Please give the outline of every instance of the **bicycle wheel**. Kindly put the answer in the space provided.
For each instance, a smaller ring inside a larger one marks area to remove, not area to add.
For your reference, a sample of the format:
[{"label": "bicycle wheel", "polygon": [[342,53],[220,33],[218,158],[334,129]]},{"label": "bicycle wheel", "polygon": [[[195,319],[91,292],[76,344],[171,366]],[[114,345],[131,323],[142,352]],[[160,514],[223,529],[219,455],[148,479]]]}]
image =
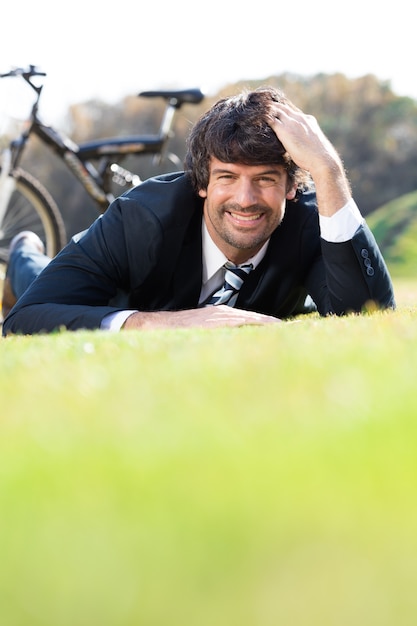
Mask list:
[{"label": "bicycle wheel", "polygon": [[8,263],[8,250],[11,240],[15,235],[23,230],[29,230],[35,232],[43,242],[48,256],[55,256],[60,249],[65,245],[66,241],[65,225],[57,205],[47,190],[32,175],[19,168],[15,170],[16,187],[13,192],[0,227],[0,262]]}]

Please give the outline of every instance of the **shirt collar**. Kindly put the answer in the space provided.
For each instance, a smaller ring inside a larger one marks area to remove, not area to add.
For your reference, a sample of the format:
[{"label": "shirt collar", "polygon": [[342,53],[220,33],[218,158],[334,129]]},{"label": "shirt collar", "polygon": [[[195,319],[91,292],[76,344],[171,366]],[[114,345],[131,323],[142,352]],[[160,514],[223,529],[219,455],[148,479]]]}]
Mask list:
[{"label": "shirt collar", "polygon": [[[203,272],[203,285],[212,278],[228,259],[220,250],[213,241],[208,231],[204,218],[202,219],[202,250]],[[248,259],[245,263],[252,263],[254,270],[264,257],[269,243],[269,238],[262,247],[252,258]]]}]

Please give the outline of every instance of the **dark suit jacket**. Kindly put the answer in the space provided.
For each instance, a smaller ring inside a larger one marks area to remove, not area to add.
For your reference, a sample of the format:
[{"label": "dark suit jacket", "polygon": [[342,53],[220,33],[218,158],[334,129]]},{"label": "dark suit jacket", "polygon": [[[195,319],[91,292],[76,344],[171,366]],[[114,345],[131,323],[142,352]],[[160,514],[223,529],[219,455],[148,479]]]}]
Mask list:
[{"label": "dark suit jacket", "polygon": [[[4,322],[3,334],[48,332],[61,327],[73,330],[98,328],[104,315],[119,309],[132,308],[140,310],[176,310],[197,307],[202,279],[202,253],[201,230],[203,201],[192,189],[184,173],[173,173],[149,180],[115,200],[106,212],[96,220],[88,230],[74,238],[50,263],[21,298]],[[345,243],[329,243],[321,239],[314,193],[309,192],[301,195],[297,202],[288,201],[283,221],[273,234],[265,258],[248,277],[241,289],[236,306],[284,318],[294,315],[300,302],[309,292],[321,315],[336,314],[358,311],[370,300],[383,307],[395,307],[391,281],[386,266],[373,236],[366,225],[360,227],[352,240]],[[115,305],[115,298],[121,292],[128,294],[128,305]]]}]

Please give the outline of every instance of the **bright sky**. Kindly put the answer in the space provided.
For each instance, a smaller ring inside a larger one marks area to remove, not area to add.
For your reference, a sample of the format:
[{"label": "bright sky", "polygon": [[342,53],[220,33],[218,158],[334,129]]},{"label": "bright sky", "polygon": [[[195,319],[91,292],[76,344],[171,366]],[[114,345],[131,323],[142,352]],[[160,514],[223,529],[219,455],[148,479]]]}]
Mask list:
[{"label": "bright sky", "polygon": [[[340,3],[335,0],[298,0],[294,1],[260,0],[244,4],[241,0],[121,0],[73,0],[64,3],[47,0],[11,0],[2,7],[0,31],[0,74],[16,66],[38,65],[47,75],[40,106],[45,122],[58,123],[65,118],[69,105],[95,98],[111,103],[145,89],[169,87],[181,88],[199,86],[211,95],[222,87],[240,80],[262,79],[289,71],[306,77],[321,72],[328,73],[341,72],[351,78],[371,73],[390,83],[395,93],[417,98],[417,73],[415,69],[415,24],[409,0],[398,0],[389,3],[358,0]],[[0,110],[12,106],[17,118],[24,103],[23,118],[31,102],[29,88],[18,87],[16,79],[1,79],[0,84]]]}]

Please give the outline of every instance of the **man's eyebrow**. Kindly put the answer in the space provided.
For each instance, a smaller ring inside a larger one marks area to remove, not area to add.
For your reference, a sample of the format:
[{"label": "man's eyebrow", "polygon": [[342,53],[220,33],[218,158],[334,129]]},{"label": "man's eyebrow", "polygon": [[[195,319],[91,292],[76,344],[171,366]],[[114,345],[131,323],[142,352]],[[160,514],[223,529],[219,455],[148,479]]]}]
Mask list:
[{"label": "man's eyebrow", "polygon": [[262,170],[264,171],[259,172],[259,175],[263,175],[267,174],[267,175],[271,174],[275,175],[282,176],[283,174],[282,170],[273,168],[275,169]]},{"label": "man's eyebrow", "polygon": [[232,170],[225,168],[214,168],[211,173],[213,174],[226,173],[231,173],[232,171]]},{"label": "man's eyebrow", "polygon": [[[282,176],[283,172],[279,169],[271,169],[263,170],[261,171],[256,173],[255,176],[264,175],[273,175]],[[232,169],[224,168],[214,168],[211,173],[213,175],[214,174],[229,173],[235,173]]]}]

